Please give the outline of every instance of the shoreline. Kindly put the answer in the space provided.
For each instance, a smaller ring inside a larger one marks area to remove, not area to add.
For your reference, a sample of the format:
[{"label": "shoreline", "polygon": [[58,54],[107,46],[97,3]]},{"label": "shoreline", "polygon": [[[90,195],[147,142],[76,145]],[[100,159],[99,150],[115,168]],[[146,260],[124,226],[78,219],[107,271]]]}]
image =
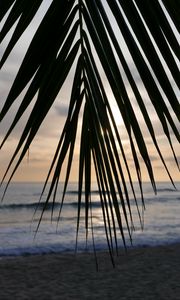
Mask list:
[{"label": "shoreline", "polygon": [[[24,257],[24,258],[29,257],[49,255],[60,255],[58,256],[65,255],[69,255],[76,256],[85,254],[94,256],[94,252],[92,248],[86,249],[79,249],[75,250],[75,246],[73,250],[68,248],[63,250],[58,251],[54,250],[44,250],[37,252],[39,251],[28,251],[28,250],[17,253],[18,254],[10,252],[10,254],[1,253],[0,256],[0,260],[9,259],[14,259]],[[140,249],[166,247],[180,246],[180,239],[177,239],[176,241],[157,244],[134,244],[130,245],[130,244],[126,245],[126,247],[127,251],[126,251],[124,246],[123,245],[119,246],[118,251],[120,254],[124,253],[124,254],[128,253],[132,251],[140,250]],[[98,248],[96,249],[96,253],[109,253],[107,247],[105,248]],[[119,256],[116,253],[115,246],[114,249],[114,257]]]},{"label": "shoreline", "polygon": [[83,253],[78,252],[76,255],[71,253],[43,254],[38,254],[22,256],[4,257],[0,260],[0,296],[3,300],[20,299],[60,299],[64,300],[69,299],[126,299],[139,300],[143,299],[173,300],[180,299],[180,243],[159,246],[145,247],[137,247],[129,248],[126,255],[125,251],[120,249],[119,256],[115,258],[115,268],[113,268],[108,252],[97,251],[99,271],[97,273],[94,254],[85,252]]}]

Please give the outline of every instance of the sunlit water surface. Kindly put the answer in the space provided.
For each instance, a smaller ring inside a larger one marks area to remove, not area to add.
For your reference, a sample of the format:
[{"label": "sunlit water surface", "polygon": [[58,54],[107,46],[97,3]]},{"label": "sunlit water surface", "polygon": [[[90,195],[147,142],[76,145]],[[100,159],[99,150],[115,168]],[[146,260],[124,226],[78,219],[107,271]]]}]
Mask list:
[{"label": "sunlit water surface", "polygon": [[[43,205],[39,206],[35,213],[43,185],[38,183],[12,183],[9,187],[3,202],[0,206],[0,256],[29,254],[58,252],[65,251],[74,251],[76,244],[77,216],[78,208],[77,202],[78,198],[77,188],[77,184],[73,183],[69,184],[59,223],[58,220],[60,204],[54,205],[54,212],[52,217],[52,205],[48,206],[41,222],[40,226],[36,235],[35,234],[41,213]],[[142,246],[166,244],[180,242],[180,183],[176,183],[176,190],[168,183],[160,183],[157,185],[158,193],[155,195],[150,184],[146,182],[143,186],[146,209],[144,215],[144,229],[142,230],[134,201],[131,199],[131,205],[135,230],[132,234],[134,246]],[[83,204],[84,199],[82,197],[82,208],[78,238],[78,251],[93,250],[92,234],[91,229],[93,224],[94,239],[96,250],[100,250],[107,249],[107,245],[102,212],[97,186],[93,184],[91,197],[92,203],[92,224],[90,217],[89,222],[88,240],[86,243],[86,232],[84,228],[85,222],[84,214],[85,208]],[[122,219],[127,246],[130,246],[130,240],[124,219],[122,213]],[[140,212],[141,214],[141,204],[139,192],[136,183],[135,186]],[[60,202],[62,194],[62,186],[60,185],[57,195],[57,202]],[[118,236],[118,246],[122,248],[123,244],[120,233],[117,230]],[[47,190],[42,199],[42,203],[46,200]],[[3,188],[0,195],[2,198]]]}]

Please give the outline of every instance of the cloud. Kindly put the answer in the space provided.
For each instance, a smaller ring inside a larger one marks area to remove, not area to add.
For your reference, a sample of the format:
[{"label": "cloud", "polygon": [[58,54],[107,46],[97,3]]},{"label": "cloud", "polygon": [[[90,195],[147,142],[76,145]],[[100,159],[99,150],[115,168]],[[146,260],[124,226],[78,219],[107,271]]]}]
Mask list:
[{"label": "cloud", "polygon": [[60,105],[55,105],[54,108],[55,111],[58,116],[60,116],[67,117],[68,113],[68,110],[69,108],[67,104],[62,104]]},{"label": "cloud", "polygon": [[[174,158],[174,156],[167,156],[165,159],[166,162],[172,164],[176,164]],[[176,157],[178,162],[180,163],[180,155],[177,155]]]},{"label": "cloud", "polygon": [[[30,161],[34,164],[39,163],[43,163],[51,158],[56,148],[56,145],[68,113],[69,102],[73,77],[73,73],[70,73],[65,84],[64,85],[60,95],[59,94],[44,123],[41,127],[30,150]],[[34,20],[9,56],[5,65],[2,69],[0,75],[0,110],[2,107],[10,87],[15,77],[20,64],[31,39],[40,21],[48,6],[52,1],[48,0],[43,2],[41,9]],[[171,164],[175,161],[168,148],[167,151],[167,145],[168,143],[163,131],[162,126],[143,86],[143,84],[134,64],[129,56],[128,64],[140,91],[147,110],[150,116],[158,142],[163,148],[165,155],[166,163]],[[159,164],[159,158],[155,151],[152,151],[152,140],[143,119],[143,117],[138,110],[138,105],[130,87],[128,87],[128,92],[138,120],[144,138],[147,146],[150,151],[150,158],[153,163]],[[10,110],[7,116],[0,125],[0,138],[2,139],[10,125],[21,100],[19,97],[16,102]],[[8,141],[8,145],[7,149],[11,150],[11,143],[14,145],[18,141],[28,117],[28,111],[13,131],[9,140]],[[125,152],[129,162],[129,164],[133,166],[133,161],[129,144],[128,143],[126,131],[123,126],[119,126],[119,130],[120,136],[124,145]],[[1,57],[7,44],[7,40],[1,45],[0,52]],[[171,128],[168,128],[173,139],[174,134]],[[180,123],[176,121],[177,128],[180,132]],[[6,157],[6,151],[3,151],[3,153],[1,157]],[[78,151],[77,149],[75,156],[77,159],[78,155]],[[80,120],[82,116],[82,111],[79,116]],[[104,74],[102,70],[102,79]],[[170,107],[168,102],[167,104],[168,108]],[[141,156],[139,161],[142,161]],[[108,92],[109,86],[106,91]]]}]

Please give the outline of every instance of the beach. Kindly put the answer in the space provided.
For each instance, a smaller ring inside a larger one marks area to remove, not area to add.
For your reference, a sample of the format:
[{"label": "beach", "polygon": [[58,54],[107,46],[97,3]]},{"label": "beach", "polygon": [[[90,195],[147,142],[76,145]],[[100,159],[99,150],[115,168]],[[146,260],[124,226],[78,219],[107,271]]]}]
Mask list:
[{"label": "beach", "polygon": [[113,267],[108,253],[102,252],[97,252],[98,264],[98,272],[93,253],[81,253],[73,254],[68,253],[20,256],[0,259],[0,299],[6,300],[17,299],[37,299],[41,300],[60,299],[66,300],[67,299],[124,299],[132,300],[137,299],[180,300],[180,243],[174,245],[170,245],[151,247],[144,247],[129,249],[127,254],[121,249],[118,257],[115,257],[115,268]]},{"label": "beach", "polygon": [[[97,272],[95,259],[92,250],[92,243],[90,231],[86,253],[86,233],[84,227],[84,221],[82,217],[78,240],[78,254],[74,254],[77,220],[77,200],[78,194],[75,183],[71,183],[68,190],[59,226],[56,233],[56,218],[59,214],[59,205],[54,206],[54,215],[55,221],[51,223],[51,202],[34,240],[34,234],[41,210],[41,205],[35,216],[35,224],[31,222],[41,191],[41,185],[30,183],[13,183],[8,190],[5,200],[0,207],[0,300],[67,300],[91,300],[96,299],[107,300],[180,300],[180,208],[179,204],[180,196],[180,183],[177,183],[177,191],[166,183],[158,183],[158,195],[154,196],[149,182],[144,185],[144,190],[146,202],[145,221],[143,232],[140,226],[135,204],[131,199],[135,228],[133,235],[133,249],[128,243],[127,230],[124,226],[124,232],[127,239],[128,253],[124,252],[120,235],[118,240],[119,256],[115,258],[115,269],[112,265],[110,257],[106,251],[107,243],[104,229],[102,212],[97,185],[93,186],[92,200],[94,204],[93,209],[94,235],[97,252],[98,268]],[[138,196],[138,188],[135,184],[137,196]]]}]

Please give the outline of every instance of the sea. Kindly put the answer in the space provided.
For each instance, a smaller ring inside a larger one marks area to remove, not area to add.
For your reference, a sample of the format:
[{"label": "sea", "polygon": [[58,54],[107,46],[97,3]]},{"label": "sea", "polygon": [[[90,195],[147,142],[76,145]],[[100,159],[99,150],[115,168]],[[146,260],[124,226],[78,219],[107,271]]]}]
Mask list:
[{"label": "sea", "polygon": [[[57,193],[57,202],[53,207],[51,198],[40,223],[42,208],[47,196],[48,190],[48,185],[39,205],[38,205],[44,183],[11,183],[8,188],[5,196],[3,200],[0,204],[0,257],[10,256],[38,254],[81,251],[107,250],[108,248],[103,219],[103,215],[101,205],[98,189],[96,183],[92,184],[92,191],[91,195],[92,203],[92,207],[91,216],[88,227],[88,235],[85,229],[85,206],[82,205],[84,200],[82,197],[81,215],[78,234],[77,238],[78,191],[76,183],[69,183],[64,201],[63,207],[59,218],[60,203],[62,198],[63,184],[59,182],[59,187]],[[180,243],[180,182],[175,182],[176,190],[171,183],[163,182],[157,182],[157,193],[156,195],[150,183],[146,182],[143,186],[145,206],[144,217],[144,223],[140,222],[135,203],[132,196],[131,192],[129,192],[133,218],[134,229],[131,242],[127,228],[123,222],[123,228],[127,247],[144,247]],[[134,183],[135,191],[141,214],[141,207],[140,192],[137,183]],[[117,230],[118,242],[118,247],[125,247],[120,233]],[[4,186],[2,186],[0,192],[0,199],[3,196]]]}]

